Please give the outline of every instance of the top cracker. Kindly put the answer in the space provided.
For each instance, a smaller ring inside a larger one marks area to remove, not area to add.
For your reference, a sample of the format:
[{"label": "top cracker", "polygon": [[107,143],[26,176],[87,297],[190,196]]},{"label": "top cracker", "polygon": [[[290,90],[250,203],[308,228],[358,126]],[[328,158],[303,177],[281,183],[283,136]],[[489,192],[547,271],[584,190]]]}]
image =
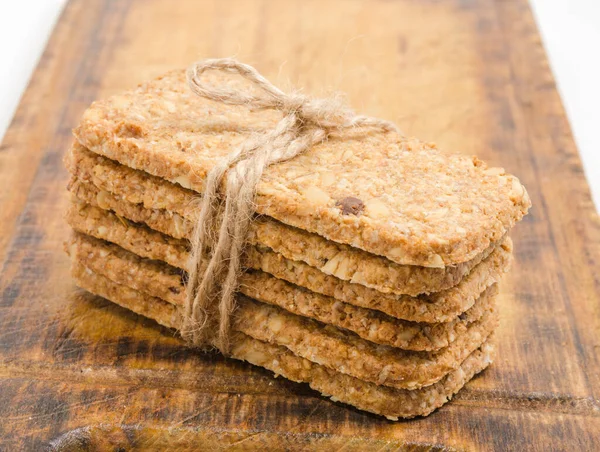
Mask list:
[{"label": "top cracker", "polygon": [[[525,215],[530,205],[528,194],[518,179],[499,168],[489,168],[477,158],[443,153],[432,144],[390,133],[351,132],[333,137],[292,160],[269,167],[257,189],[256,211],[280,221],[387,258],[400,264],[434,267],[444,267],[468,261],[502,238],[511,227]],[[80,143],[92,151],[201,193],[206,176],[217,160],[237,147],[252,133],[262,133],[273,128],[282,113],[271,111],[251,111],[244,107],[234,107],[209,101],[195,95],[188,89],[184,71],[176,71],[141,85],[136,89],[93,104],[84,114],[75,134]],[[234,79],[217,74],[208,76],[213,83],[245,84]]]}]

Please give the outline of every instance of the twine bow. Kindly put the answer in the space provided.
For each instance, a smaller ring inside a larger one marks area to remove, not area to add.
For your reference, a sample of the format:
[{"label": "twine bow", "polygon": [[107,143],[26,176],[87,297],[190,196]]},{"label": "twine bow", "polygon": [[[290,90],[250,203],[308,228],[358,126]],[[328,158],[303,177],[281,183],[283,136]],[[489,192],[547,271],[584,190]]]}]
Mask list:
[{"label": "twine bow", "polygon": [[[332,133],[354,128],[371,129],[384,132],[398,129],[392,122],[355,114],[337,98],[315,99],[296,93],[287,94],[272,84],[252,67],[232,59],[209,59],[194,64],[188,69],[187,76],[190,89],[199,96],[223,104],[245,106],[251,110],[274,109],[283,112],[283,117],[273,129],[259,136],[252,136],[215,165],[208,174],[200,208],[200,215],[192,237],[192,250],[182,331],[183,337],[190,343],[197,346],[212,345],[227,355],[230,348],[229,338],[232,313],[235,307],[235,296],[241,271],[242,255],[248,230],[253,217],[256,188],[265,169],[272,164],[289,160],[328,138]],[[251,92],[207,85],[200,77],[209,69],[240,75],[256,88]],[[220,196],[219,189],[226,178],[224,199]]]}]

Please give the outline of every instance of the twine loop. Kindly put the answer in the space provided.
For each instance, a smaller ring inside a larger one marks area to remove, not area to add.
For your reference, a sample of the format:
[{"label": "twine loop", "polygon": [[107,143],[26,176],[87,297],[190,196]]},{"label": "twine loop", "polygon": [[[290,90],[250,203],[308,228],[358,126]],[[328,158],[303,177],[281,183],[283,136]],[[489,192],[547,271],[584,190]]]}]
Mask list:
[{"label": "twine loop", "polygon": [[[273,109],[281,111],[283,116],[273,129],[259,136],[251,136],[239,147],[218,162],[208,173],[200,207],[200,215],[192,237],[192,251],[188,269],[187,293],[181,334],[189,343],[199,347],[214,346],[225,354],[229,354],[230,342],[231,315],[235,308],[235,296],[242,267],[242,256],[248,230],[253,218],[256,189],[264,171],[270,165],[293,158],[326,139],[334,132],[358,128],[384,132],[398,130],[392,122],[353,113],[339,97],[316,99],[297,93],[285,93],[271,83],[253,67],[231,59],[207,59],[192,65],[187,72],[188,85],[197,96],[228,105],[244,106],[251,110]],[[239,75],[253,86],[253,90],[233,89],[228,86],[211,86],[201,78],[204,73],[213,70]],[[224,194],[219,193],[224,181]]]}]

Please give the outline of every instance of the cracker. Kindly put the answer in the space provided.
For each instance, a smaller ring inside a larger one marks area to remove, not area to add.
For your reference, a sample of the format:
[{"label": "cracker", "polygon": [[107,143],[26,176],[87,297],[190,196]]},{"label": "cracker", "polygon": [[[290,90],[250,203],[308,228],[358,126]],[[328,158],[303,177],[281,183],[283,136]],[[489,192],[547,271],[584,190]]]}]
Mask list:
[{"label": "cracker", "polygon": [[[432,384],[438,381],[451,371],[459,367],[462,361],[482,344],[497,325],[497,314],[493,303],[488,308],[481,318],[468,325],[464,332],[446,348],[432,352],[414,352],[377,344],[365,340],[350,332],[290,313],[278,307],[259,302],[239,294],[232,328],[256,339],[284,346],[297,355],[334,370],[377,384],[406,389],[414,389]],[[103,265],[96,267],[103,270],[102,276],[115,277],[114,283],[124,284],[128,280],[124,275],[143,271],[136,268],[137,262],[124,260],[113,272],[108,271],[109,266],[120,259],[113,255],[111,261],[106,261],[99,251],[97,256]],[[145,289],[147,283],[142,282],[140,286]],[[74,259],[80,257],[74,254]]]},{"label": "cracker", "polygon": [[436,383],[450,372],[457,369],[470,354],[481,346],[498,325],[498,314],[492,307],[480,320],[472,323],[467,330],[446,348],[432,352],[415,352],[371,343],[343,330],[289,313],[279,308],[246,298],[240,305],[236,312],[235,329],[259,340],[286,347],[297,355],[341,373],[380,385],[403,389],[416,389]]},{"label": "cracker", "polygon": [[[241,276],[240,283],[240,292],[256,300],[278,306],[292,313],[315,319],[321,322],[349,330],[366,340],[380,344],[409,350],[422,351],[438,350],[447,346],[467,330],[469,324],[477,320],[491,307],[496,290],[496,285],[485,291],[474,306],[451,322],[430,324],[397,320],[377,311],[356,307],[312,292],[293,285],[260,271],[251,271]],[[105,276],[114,281],[180,306],[185,303],[185,288],[182,276],[182,271],[163,262],[142,258],[116,245],[75,232],[70,242],[70,253],[76,261],[98,274]]]},{"label": "cracker", "polygon": [[103,276],[97,274],[75,261],[72,262],[71,274],[78,286],[94,294],[99,295],[142,316],[155,320],[159,324],[168,328],[174,328],[179,329],[181,325],[181,317],[179,309],[174,305],[159,299],[145,295],[126,286],[118,284]]},{"label": "cracker", "polygon": [[[415,296],[421,293],[437,292],[454,286],[480,262],[492,252],[496,244],[489,247],[473,259],[452,267],[432,268],[396,264],[388,259],[328,240],[300,229],[288,226],[263,215],[252,224],[248,237],[250,243],[263,245],[291,260],[303,262],[337,278],[369,287],[384,293],[409,294]],[[101,191],[107,192],[125,202],[142,206],[149,210],[166,210],[163,215],[178,226],[176,230],[165,223],[158,227],[170,235],[181,229],[184,237],[189,238],[197,220],[199,195],[195,192],[143,172],[135,170],[94,153],[75,143],[65,159],[68,168],[78,181],[91,184]]]},{"label": "cracker", "polygon": [[[529,195],[518,179],[499,168],[489,168],[477,158],[444,153],[431,144],[390,133],[369,133],[349,131],[340,136],[333,136],[294,159],[268,167],[257,188],[256,211],[285,223],[387,258],[397,263],[431,267],[454,265],[472,259],[506,234],[511,227],[525,215],[530,205]],[[242,106],[230,106],[208,101],[195,95],[188,89],[184,71],[174,71],[142,85],[138,88],[93,104],[84,114],[75,134],[80,143],[92,151],[201,193],[207,173],[220,158],[239,146],[251,133],[272,130],[281,113],[272,111],[250,111]],[[360,215],[344,214],[339,201],[348,197],[360,198],[365,207]],[[215,83],[231,83],[228,78],[215,77]]]},{"label": "cracker", "polygon": [[[451,289],[426,296],[413,297],[384,294],[357,284],[348,283],[327,275],[305,264],[288,260],[266,248],[251,247],[247,249],[246,265],[312,291],[355,306],[381,311],[394,318],[417,322],[439,323],[451,321],[471,307],[482,292],[498,281],[510,265],[512,244],[509,238],[457,285]],[[143,225],[131,222],[109,211],[74,200],[67,214],[67,220],[74,229],[85,234],[114,243],[140,256],[164,261],[180,269],[189,257],[185,241],[177,240],[153,230]]]},{"label": "cracker", "polygon": [[[287,348],[259,341],[241,333],[235,333],[232,338],[232,357],[267,369],[290,380],[309,384],[311,388],[334,400],[354,406],[359,409],[381,415],[393,420],[427,415],[447,402],[476,374],[484,369],[491,363],[494,353],[493,340],[489,339],[481,347],[466,358],[458,369],[450,373],[437,383],[417,390],[405,390],[372,384],[329,369],[325,367],[294,355]],[[180,322],[175,306],[162,300],[145,295],[126,286],[117,284],[79,265],[73,265],[73,275],[79,286],[136,313],[150,318],[167,327],[180,328]]]}]

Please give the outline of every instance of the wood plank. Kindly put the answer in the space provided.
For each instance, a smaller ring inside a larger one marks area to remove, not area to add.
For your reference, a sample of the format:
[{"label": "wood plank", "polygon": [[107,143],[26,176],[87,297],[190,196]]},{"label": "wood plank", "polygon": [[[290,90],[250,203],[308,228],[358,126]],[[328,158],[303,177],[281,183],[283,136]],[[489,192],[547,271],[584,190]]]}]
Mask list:
[{"label": "wood plank", "polygon": [[[83,448],[190,448],[200,443],[216,447],[220,442],[239,448],[327,448],[401,450],[475,449],[480,450],[592,450],[600,439],[600,276],[600,227],[568,125],[529,7],[524,0],[375,1],[357,0],[262,1],[73,0],[64,12],[0,149],[0,362],[0,450],[37,450],[51,443],[56,450],[79,450]],[[305,386],[270,377],[269,372],[212,355],[201,355],[182,346],[172,332],[74,288],[62,244],[68,233],[61,216],[67,204],[66,175],[60,160],[70,141],[70,131],[89,102],[199,58],[234,55],[256,66],[281,86],[301,86],[315,95],[333,87],[344,91],[358,111],[395,120],[407,133],[436,141],[443,147],[480,156],[517,174],[528,188],[534,204],[532,212],[515,231],[516,263],[502,288],[499,356],[494,366],[470,383],[451,404],[424,419],[395,423],[322,399]]]},{"label": "wood plank", "polygon": [[0,211],[0,262],[4,261],[6,249],[16,227],[30,191],[40,162],[49,153],[61,154],[70,139],[72,126],[84,107],[95,99],[97,90],[93,75],[105,62],[112,50],[111,39],[115,32],[112,26],[118,27],[126,2],[92,2],[88,5],[83,2],[71,2],[65,9],[33,75],[17,109],[15,115],[0,147],[0,170],[2,174],[0,181],[0,203],[3,207]]}]

